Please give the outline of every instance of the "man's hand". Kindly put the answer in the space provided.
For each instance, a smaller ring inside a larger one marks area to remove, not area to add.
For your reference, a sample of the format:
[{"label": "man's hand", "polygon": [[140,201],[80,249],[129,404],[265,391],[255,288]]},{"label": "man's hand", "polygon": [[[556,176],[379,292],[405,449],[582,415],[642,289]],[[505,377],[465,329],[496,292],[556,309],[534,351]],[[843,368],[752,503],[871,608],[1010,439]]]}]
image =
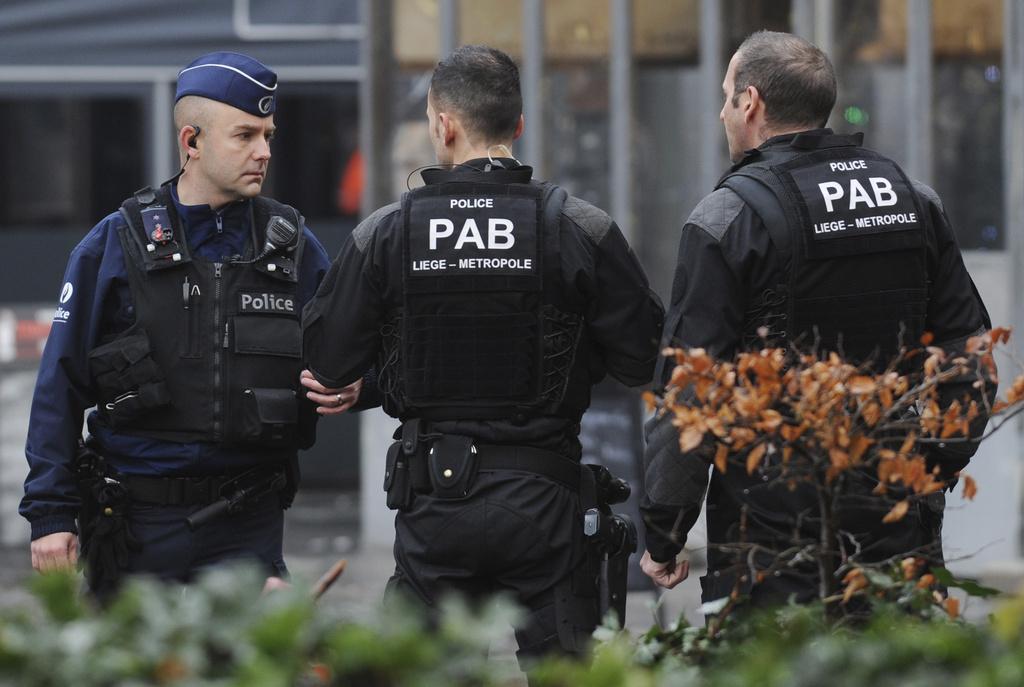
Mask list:
[{"label": "man's hand", "polygon": [[262,590],[262,595],[266,595],[275,591],[283,589],[287,589],[291,587],[290,583],[279,577],[275,576],[271,576],[266,579],[264,586]]},{"label": "man's hand", "polygon": [[300,375],[300,384],[308,389],[305,396],[318,405],[316,412],[322,415],[335,415],[345,412],[358,401],[362,385],[362,378],[342,389],[328,388],[319,383],[309,370],[303,370]]},{"label": "man's hand", "polygon": [[689,562],[685,560],[679,561],[673,560],[663,563],[654,562],[649,552],[645,551],[640,562],[641,570],[650,577],[655,584],[667,589],[671,589],[687,578],[689,570]]},{"label": "man's hand", "polygon": [[43,573],[59,570],[73,570],[77,564],[78,556],[78,539],[75,534],[68,532],[57,532],[39,538],[31,542],[30,548],[32,568],[38,572]]}]

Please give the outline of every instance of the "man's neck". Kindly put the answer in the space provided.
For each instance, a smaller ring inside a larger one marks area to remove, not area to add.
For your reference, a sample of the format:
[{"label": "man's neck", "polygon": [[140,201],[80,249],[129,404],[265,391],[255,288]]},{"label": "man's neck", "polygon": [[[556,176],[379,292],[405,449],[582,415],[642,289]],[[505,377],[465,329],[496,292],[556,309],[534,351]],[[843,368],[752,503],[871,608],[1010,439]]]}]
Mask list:
[{"label": "man's neck", "polygon": [[187,168],[185,172],[178,180],[177,187],[178,200],[184,205],[192,206],[201,205],[208,205],[213,211],[218,211],[235,200],[220,193],[212,192],[201,184],[197,183],[196,179],[188,174]]},{"label": "man's neck", "polygon": [[802,125],[780,126],[769,127],[767,125],[758,130],[758,141],[756,147],[760,147],[766,142],[778,136],[794,135],[817,127]]},{"label": "man's neck", "polygon": [[488,158],[509,157],[511,153],[511,142],[506,143],[495,143],[476,146],[466,146],[457,148],[454,152],[452,158],[452,164],[461,164],[471,160]]}]

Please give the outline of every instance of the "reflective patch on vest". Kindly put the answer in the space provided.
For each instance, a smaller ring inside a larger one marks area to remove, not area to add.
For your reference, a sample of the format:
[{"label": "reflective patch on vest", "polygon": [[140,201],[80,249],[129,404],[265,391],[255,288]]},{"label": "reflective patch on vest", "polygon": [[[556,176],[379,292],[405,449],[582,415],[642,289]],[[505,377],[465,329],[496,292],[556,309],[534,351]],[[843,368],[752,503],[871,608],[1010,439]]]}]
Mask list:
[{"label": "reflective patch on vest", "polygon": [[911,190],[895,164],[887,160],[851,157],[847,159],[826,160],[792,170],[790,173],[807,213],[807,237],[815,242],[915,230],[922,228],[922,221]]},{"label": "reflective patch on vest", "polygon": [[239,313],[250,314],[293,315],[297,314],[294,295],[287,293],[257,292],[239,292]]},{"label": "reflective patch on vest", "polygon": [[406,271],[409,276],[532,276],[538,274],[538,205],[536,199],[527,197],[482,196],[443,196],[418,199],[412,203],[408,226]]}]

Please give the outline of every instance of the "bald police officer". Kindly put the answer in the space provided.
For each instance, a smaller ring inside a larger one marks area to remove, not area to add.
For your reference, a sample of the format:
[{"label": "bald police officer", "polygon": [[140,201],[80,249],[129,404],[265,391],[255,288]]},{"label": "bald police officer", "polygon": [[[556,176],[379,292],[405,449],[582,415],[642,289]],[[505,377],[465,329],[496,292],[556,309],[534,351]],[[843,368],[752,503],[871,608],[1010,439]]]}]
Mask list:
[{"label": "bald police officer", "polygon": [[[728,358],[744,348],[790,344],[842,351],[851,361],[884,367],[904,344],[914,346],[926,330],[934,335],[935,344],[952,351],[990,326],[987,312],[965,268],[942,203],[932,189],[908,178],[892,160],[861,146],[862,135],[837,135],[825,127],[837,95],[833,67],[820,49],[789,33],[759,32],[747,38],[731,59],[723,85],[725,101],[721,112],[733,165],[714,192],[702,200],[683,227],[666,336],[668,344],[706,348],[712,355]],[[744,470],[715,471],[708,489],[707,455],[701,450],[680,456],[677,430],[667,415],[649,424],[643,504],[648,548],[640,564],[656,583],[671,588],[687,576],[687,563],[675,563],[707,493],[708,575],[701,580],[705,602],[729,595],[749,560],[735,561],[727,546],[741,541],[770,550],[793,540],[795,531],[815,542],[817,533],[816,499],[758,472],[749,477]],[[854,561],[871,562],[915,552],[941,563],[942,494],[933,494],[896,525],[880,523],[891,504],[870,495],[873,483],[857,483],[841,506],[843,538],[838,544]],[[751,588],[749,572],[740,587],[757,603],[811,598],[817,589],[814,570],[793,565]],[[949,479],[966,464],[977,444],[964,443],[929,452],[929,463]],[[942,387],[947,402],[977,390],[963,380]],[[984,427],[983,417],[973,428],[977,434]],[[742,512],[749,514],[741,530]]]},{"label": "bald police officer", "polygon": [[[295,209],[259,195],[270,162],[277,94],[277,75],[255,58],[220,51],[200,57],[179,73],[174,117],[183,170],[163,186],[138,191],[92,229],[71,254],[51,332],[44,351],[31,411],[26,452],[30,468],[20,512],[32,523],[32,566],[41,572],[75,564],[80,532],[92,590],[102,593],[115,587],[122,573],[146,573],[186,582],[199,570],[230,558],[254,559],[271,575],[283,575],[282,542],[283,511],[296,484],[296,450],[312,441],[315,412],[300,390],[301,337],[299,315],[328,268],[328,256]],[[214,503],[224,505],[232,499],[230,513],[186,527],[186,519]],[[83,410],[97,406],[88,418],[89,446],[80,450]]]},{"label": "bald police officer", "polygon": [[306,354],[314,376],[329,388],[350,384],[376,363],[386,411],[403,422],[384,469],[389,505],[396,509],[395,573],[388,586],[432,607],[444,593],[455,590],[475,597],[500,590],[512,591],[531,613],[517,636],[521,655],[582,650],[598,620],[596,579],[584,546],[582,505],[588,470],[581,470],[580,419],[590,401],[590,387],[608,373],[629,386],[649,382],[655,362],[663,309],[617,225],[602,211],[554,186],[532,179],[532,169],[512,158],[509,148],[524,128],[518,70],[507,54],[482,46],[463,46],[436,65],[428,97],[427,124],[439,165],[423,172],[424,185],[369,216],[346,242],[304,318]]}]

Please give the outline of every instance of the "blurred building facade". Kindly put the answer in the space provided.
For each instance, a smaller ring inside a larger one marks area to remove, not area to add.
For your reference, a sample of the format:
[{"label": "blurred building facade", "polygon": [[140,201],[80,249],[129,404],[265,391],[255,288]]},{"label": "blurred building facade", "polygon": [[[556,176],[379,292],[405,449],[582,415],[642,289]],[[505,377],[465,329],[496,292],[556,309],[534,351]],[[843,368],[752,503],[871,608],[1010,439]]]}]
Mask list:
[{"label": "blurred building facade", "polygon": [[[995,323],[1024,325],[1024,189],[1024,3],[1013,0],[298,0],[286,3],[264,0],[8,0],[0,5],[0,129],[8,135],[0,151],[0,251],[10,259],[0,275],[0,481],[5,492],[0,528],[5,537],[24,536],[11,505],[24,474],[21,452],[32,377],[67,253],[91,225],[136,187],[166,179],[177,170],[170,115],[176,71],[200,52],[225,49],[250,53],[278,70],[282,82],[274,156],[267,192],[300,208],[333,254],[355,223],[353,198],[362,192],[364,213],[395,198],[419,178],[411,172],[432,162],[424,116],[429,75],[438,56],[463,43],[485,43],[505,50],[521,61],[527,132],[514,151],[520,159],[573,193],[609,210],[630,238],[660,295],[667,301],[681,222],[729,164],[720,121],[721,83],[729,57],[746,35],[761,28],[796,32],[825,48],[837,67],[841,91],[831,125],[840,132],[865,131],[867,144],[895,158],[912,176],[934,186],[942,197]],[[985,446],[970,468],[981,486],[977,501],[964,508],[952,498],[946,544],[965,570],[981,570],[1021,558],[1021,483],[1019,426],[1011,423]],[[341,488],[362,482],[365,538],[390,541],[391,519],[380,498],[380,460],[394,424],[376,413],[361,419],[362,471],[355,451],[356,419],[322,425],[322,440],[307,462],[316,482]]]}]

